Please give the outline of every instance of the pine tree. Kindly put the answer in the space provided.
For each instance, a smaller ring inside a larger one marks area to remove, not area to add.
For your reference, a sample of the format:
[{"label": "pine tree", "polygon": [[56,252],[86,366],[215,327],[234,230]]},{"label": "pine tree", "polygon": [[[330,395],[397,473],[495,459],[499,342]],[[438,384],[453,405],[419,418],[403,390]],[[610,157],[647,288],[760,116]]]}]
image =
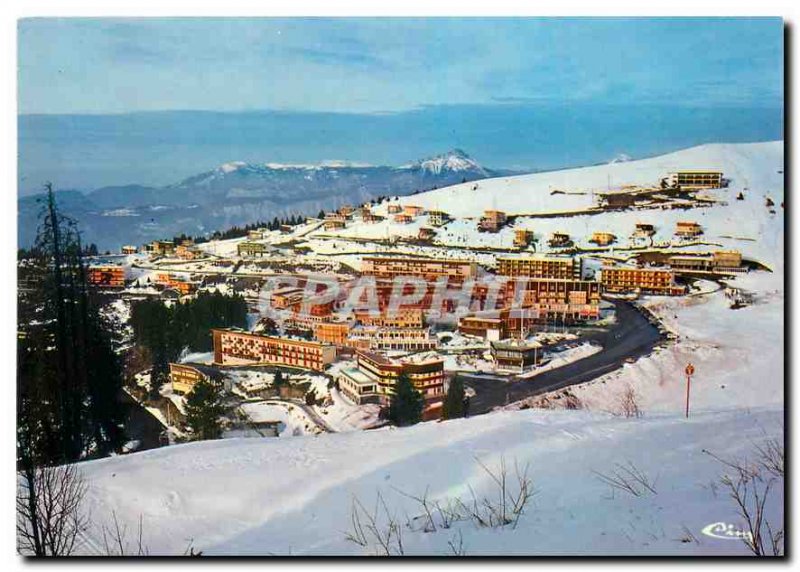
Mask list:
[{"label": "pine tree", "polygon": [[424,406],[424,400],[422,395],[419,391],[415,389],[407,374],[403,373],[398,378],[395,385],[394,392],[390,405],[388,415],[389,420],[398,426],[408,426],[418,423],[421,419]]},{"label": "pine tree", "polygon": [[443,419],[452,419],[465,417],[466,413],[465,408],[465,392],[463,382],[459,376],[455,376],[451,381],[449,385],[447,394],[444,401],[442,415]]},{"label": "pine tree", "polygon": [[225,412],[218,386],[214,382],[207,380],[200,380],[193,388],[186,400],[186,423],[191,428],[195,440],[219,439],[222,434],[222,429],[220,418]]},{"label": "pine tree", "polygon": [[114,333],[111,325],[103,318],[95,301],[90,299],[83,256],[87,249],[82,248],[77,223],[60,213],[52,186],[47,185],[36,242],[27,265],[19,271],[25,286],[18,295],[18,417],[17,450],[19,464],[29,472],[32,467],[76,461],[90,454],[103,455],[120,448],[124,440],[122,428],[122,409],[117,397],[122,385],[121,363],[114,349]]}]

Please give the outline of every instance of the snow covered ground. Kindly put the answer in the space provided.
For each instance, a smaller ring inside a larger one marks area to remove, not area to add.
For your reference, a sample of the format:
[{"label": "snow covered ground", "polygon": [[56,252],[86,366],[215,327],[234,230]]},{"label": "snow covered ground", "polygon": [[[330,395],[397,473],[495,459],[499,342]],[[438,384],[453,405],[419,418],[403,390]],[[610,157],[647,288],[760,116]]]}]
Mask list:
[{"label": "snow covered ground", "polygon": [[[453,554],[448,543],[462,539],[465,554],[650,554],[746,554],[743,543],[706,537],[699,531],[715,522],[738,522],[734,507],[717,483],[726,468],[702,449],[726,459],[752,456],[754,444],[769,436],[782,434],[780,410],[756,408],[699,412],[687,421],[672,414],[655,414],[636,421],[597,413],[535,410],[496,413],[478,418],[420,425],[411,428],[280,439],[237,439],[189,444],[84,464],[83,470],[90,483],[89,502],[94,524],[83,552],[99,552],[101,527],[110,523],[112,510],[132,528],[142,515],[144,542],[152,554],[182,554],[189,544],[207,554],[373,554],[376,547],[362,547],[347,540],[354,498],[372,511],[379,492],[402,526],[405,554]],[[516,527],[484,528],[467,521],[431,533],[405,527],[406,519],[419,516],[423,509],[402,493],[428,496],[445,503],[458,497],[469,504],[472,488],[478,498],[496,496],[495,485],[477,461],[496,471],[503,457],[508,467],[528,465],[536,494]],[[617,464],[631,463],[654,483],[655,493],[636,496],[614,490],[598,476],[618,470]],[[770,501],[769,514],[773,519],[783,498],[782,491]]]}]

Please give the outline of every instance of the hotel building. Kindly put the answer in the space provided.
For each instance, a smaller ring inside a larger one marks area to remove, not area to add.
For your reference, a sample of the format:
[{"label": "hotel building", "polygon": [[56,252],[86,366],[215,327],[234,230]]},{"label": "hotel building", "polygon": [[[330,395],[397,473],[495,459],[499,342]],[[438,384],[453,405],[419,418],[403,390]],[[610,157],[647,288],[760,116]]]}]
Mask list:
[{"label": "hotel building", "polygon": [[704,189],[721,188],[723,185],[722,172],[716,171],[688,170],[669,173],[665,180],[666,184],[672,187],[679,187],[682,189]]},{"label": "hotel building", "polygon": [[335,346],[325,343],[257,334],[234,330],[212,329],[214,353],[214,364],[219,365],[276,365],[321,371],[336,358]]},{"label": "hotel building", "polygon": [[93,286],[109,288],[124,288],[125,284],[125,270],[123,266],[105,265],[97,265],[93,266],[89,266],[87,270],[87,279],[89,284]]},{"label": "hotel building", "polygon": [[433,281],[440,277],[447,277],[462,281],[477,277],[477,263],[464,260],[452,260],[417,258],[393,257],[365,257],[362,262],[361,274],[374,276],[383,279],[392,279],[398,276],[418,276]]},{"label": "hotel building", "polygon": [[579,257],[551,256],[533,256],[529,257],[502,257],[497,259],[498,265],[497,273],[501,276],[570,279],[580,279],[582,270],[582,261]]},{"label": "hotel building", "polygon": [[680,295],[685,293],[686,288],[675,284],[673,270],[658,268],[645,268],[618,266],[604,266],[601,272],[601,283],[605,291],[616,293],[640,292],[663,295]]}]

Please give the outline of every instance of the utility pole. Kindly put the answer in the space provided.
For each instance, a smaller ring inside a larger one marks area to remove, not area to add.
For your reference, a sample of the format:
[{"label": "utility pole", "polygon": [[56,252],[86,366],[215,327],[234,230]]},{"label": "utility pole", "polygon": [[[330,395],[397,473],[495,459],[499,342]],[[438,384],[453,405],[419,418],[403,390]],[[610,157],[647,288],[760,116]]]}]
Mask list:
[{"label": "utility pole", "polygon": [[687,381],[686,390],[686,402],[685,415],[687,419],[689,416],[689,407],[690,393],[691,377],[694,373],[695,369],[692,363],[688,363],[685,369],[686,377]]}]

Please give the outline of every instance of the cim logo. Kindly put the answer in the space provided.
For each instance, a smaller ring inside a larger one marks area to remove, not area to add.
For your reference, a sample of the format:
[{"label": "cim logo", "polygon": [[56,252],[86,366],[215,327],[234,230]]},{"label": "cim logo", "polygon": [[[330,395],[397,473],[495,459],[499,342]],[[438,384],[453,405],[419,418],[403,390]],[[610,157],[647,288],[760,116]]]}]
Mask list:
[{"label": "cim logo", "polygon": [[729,524],[722,522],[718,522],[707,525],[703,528],[701,532],[708,537],[725,540],[744,540],[748,542],[752,542],[752,533],[738,529],[733,524]]}]

